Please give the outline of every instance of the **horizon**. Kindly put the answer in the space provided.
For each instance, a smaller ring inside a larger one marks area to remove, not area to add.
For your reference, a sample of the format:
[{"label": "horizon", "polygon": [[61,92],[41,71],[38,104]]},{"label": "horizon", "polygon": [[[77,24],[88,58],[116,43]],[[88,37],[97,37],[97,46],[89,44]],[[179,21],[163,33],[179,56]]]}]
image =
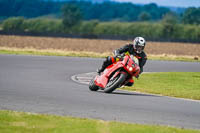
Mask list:
[{"label": "horizon", "polygon": [[190,1],[186,0],[178,0],[174,1],[170,0],[113,0],[111,1],[122,2],[130,2],[136,4],[145,4],[154,3],[158,5],[159,6],[164,6],[179,7],[187,8],[190,7],[200,7],[200,0],[188,0]]},{"label": "horizon", "polygon": [[[99,3],[106,1],[120,2],[122,3],[126,2],[130,2],[134,4],[147,4],[154,3],[158,5],[158,6],[173,7],[181,8],[196,7],[196,8],[200,7],[200,0],[178,0],[174,1],[170,0],[71,0],[74,1],[86,1],[97,2],[101,2]],[[55,1],[72,1],[70,0],[52,0]]]}]

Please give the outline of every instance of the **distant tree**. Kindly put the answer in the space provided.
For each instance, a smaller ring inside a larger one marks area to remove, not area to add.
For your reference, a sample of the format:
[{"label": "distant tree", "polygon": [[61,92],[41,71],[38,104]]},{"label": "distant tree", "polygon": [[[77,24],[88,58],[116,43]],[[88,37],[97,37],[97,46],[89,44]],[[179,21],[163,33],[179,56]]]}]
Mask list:
[{"label": "distant tree", "polygon": [[151,15],[150,14],[146,12],[141,12],[143,13],[140,13],[139,17],[138,15],[138,20],[143,21],[149,21],[151,19]]},{"label": "distant tree", "polygon": [[182,18],[183,22],[183,23],[188,24],[200,24],[200,7],[198,8],[189,8],[185,11],[183,15],[183,20]]},{"label": "distant tree", "polygon": [[142,9],[143,12],[147,12],[151,15],[151,19],[154,20],[158,20],[162,19],[162,16],[171,10],[167,9],[169,8],[161,7],[157,6],[155,3],[152,3],[145,5],[142,7]]},{"label": "distant tree", "polygon": [[12,17],[14,18],[10,18],[4,21],[3,22],[3,30],[6,31],[23,31],[23,27],[24,19],[23,17]]},{"label": "distant tree", "polygon": [[37,17],[40,16],[52,13],[58,12],[60,8],[60,3],[58,2],[47,0],[46,1],[42,0],[0,0],[0,17],[5,17],[19,16],[23,16],[27,18]]},{"label": "distant tree", "polygon": [[178,23],[178,19],[177,15],[173,12],[168,12],[168,13],[164,15],[162,19],[162,23],[166,23],[174,25],[174,24]]},{"label": "distant tree", "polygon": [[74,4],[68,3],[69,4],[65,4],[62,8],[63,19],[63,23],[66,28],[69,28],[80,23],[82,19],[82,15],[80,10],[79,7]]},{"label": "distant tree", "polygon": [[114,20],[127,21],[135,21],[139,20],[139,15],[143,12],[145,12],[149,14],[150,16],[150,20],[160,20],[164,14],[165,14],[170,11],[169,10],[168,8],[160,7],[155,4],[150,4],[142,6],[137,5],[130,3],[126,3],[110,2],[98,3],[92,4],[94,3],[80,2],[76,2],[75,4],[79,6],[83,12],[84,13],[83,16],[85,20],[94,20],[94,19],[102,21],[110,21]]},{"label": "distant tree", "polygon": [[167,13],[167,14],[163,16],[162,23],[163,27],[163,31],[162,34],[163,32],[163,37],[165,37],[169,38],[173,36],[172,34],[174,33],[175,27],[178,21],[177,17],[174,13],[171,12]]}]

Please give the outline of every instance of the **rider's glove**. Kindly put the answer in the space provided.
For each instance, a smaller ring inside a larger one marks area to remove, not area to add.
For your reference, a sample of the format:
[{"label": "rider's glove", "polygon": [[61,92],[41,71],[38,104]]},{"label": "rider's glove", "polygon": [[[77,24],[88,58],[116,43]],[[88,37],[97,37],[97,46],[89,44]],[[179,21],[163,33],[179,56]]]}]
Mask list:
[{"label": "rider's glove", "polygon": [[116,57],[121,59],[126,55],[122,54],[118,54],[117,56],[116,54]]}]

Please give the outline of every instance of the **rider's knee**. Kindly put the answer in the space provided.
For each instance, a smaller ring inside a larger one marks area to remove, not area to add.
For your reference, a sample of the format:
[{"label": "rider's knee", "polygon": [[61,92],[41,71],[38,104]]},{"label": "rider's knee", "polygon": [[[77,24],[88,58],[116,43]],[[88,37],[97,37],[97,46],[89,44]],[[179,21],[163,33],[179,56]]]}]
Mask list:
[{"label": "rider's knee", "polygon": [[126,86],[133,86],[134,84],[134,80],[132,79],[130,79],[128,83],[127,82]]},{"label": "rider's knee", "polygon": [[115,62],[115,58],[111,56],[108,56],[106,59],[106,61],[110,63],[114,63]]},{"label": "rider's knee", "polygon": [[129,82],[124,86],[133,86],[134,83],[133,82]]}]

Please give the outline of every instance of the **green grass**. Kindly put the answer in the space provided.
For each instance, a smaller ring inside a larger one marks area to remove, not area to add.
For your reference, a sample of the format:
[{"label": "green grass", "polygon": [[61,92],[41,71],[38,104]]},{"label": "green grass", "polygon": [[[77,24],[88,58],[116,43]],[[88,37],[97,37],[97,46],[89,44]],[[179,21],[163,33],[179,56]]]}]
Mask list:
[{"label": "green grass", "polygon": [[0,111],[0,132],[3,133],[57,133],[200,133],[200,130],[195,130],[183,129],[165,126],[144,125],[115,122],[89,119],[77,118],[60,116],[50,115],[35,114],[18,112],[10,111]]},{"label": "green grass", "polygon": [[126,87],[122,89],[126,89],[131,90],[142,92],[152,93],[155,94],[159,94],[167,96],[179,97],[183,98],[187,98],[191,99],[200,100],[200,72],[163,72],[161,73],[148,73],[140,75],[140,76],[139,80],[135,79],[135,85],[132,87]]},{"label": "green grass", "polygon": [[20,49],[12,48],[14,49],[6,48],[2,48],[4,49],[0,49],[0,54],[7,54],[24,55],[36,55],[53,56],[64,56],[81,57],[90,57],[97,58],[106,57],[106,54],[100,54],[92,52],[82,52],[68,51],[52,50],[44,50],[28,49]]},{"label": "green grass", "polygon": [[[65,56],[82,57],[87,57],[100,58],[112,55],[112,53],[104,53],[86,52],[82,51],[78,52],[72,51],[65,51],[50,49],[44,50],[28,49],[10,48],[0,47],[0,54],[8,54],[25,55],[37,55],[54,56]],[[149,54],[148,59],[153,60],[161,60],[178,61],[185,61],[196,62],[200,62],[200,60],[194,60],[194,57],[188,56],[178,56],[160,55],[150,55]]]},{"label": "green grass", "polygon": [[154,60],[158,60],[173,61],[178,61],[193,62],[200,62],[199,57],[195,57],[199,59],[194,59],[194,57],[190,56],[180,56],[166,55],[150,55],[149,54],[148,59]]}]

